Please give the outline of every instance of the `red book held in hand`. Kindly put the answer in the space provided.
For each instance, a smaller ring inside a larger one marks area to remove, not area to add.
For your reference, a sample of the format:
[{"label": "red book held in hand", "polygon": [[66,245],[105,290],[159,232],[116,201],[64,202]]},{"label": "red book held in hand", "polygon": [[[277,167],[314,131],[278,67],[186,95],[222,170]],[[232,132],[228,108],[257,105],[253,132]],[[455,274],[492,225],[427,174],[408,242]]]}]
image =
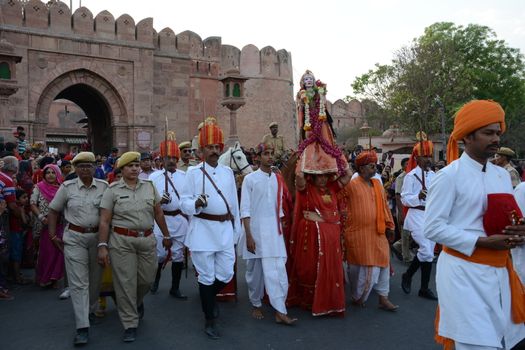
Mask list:
[{"label": "red book held in hand", "polygon": [[484,229],[488,237],[495,234],[502,234],[506,226],[515,225],[519,224],[520,220],[523,216],[523,215],[513,195],[506,193],[494,193],[487,195],[487,209],[483,217]]}]

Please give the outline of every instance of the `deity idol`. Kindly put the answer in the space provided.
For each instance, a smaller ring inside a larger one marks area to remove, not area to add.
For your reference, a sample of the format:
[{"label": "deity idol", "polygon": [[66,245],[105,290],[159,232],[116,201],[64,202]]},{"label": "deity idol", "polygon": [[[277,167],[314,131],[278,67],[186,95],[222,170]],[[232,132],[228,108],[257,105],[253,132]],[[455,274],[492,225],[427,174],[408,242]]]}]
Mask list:
[{"label": "deity idol", "polygon": [[315,174],[339,173],[341,176],[347,170],[348,164],[342,152],[337,146],[334,139],[335,134],[331,125],[332,120],[326,109],[326,85],[319,80],[315,81],[315,77],[311,71],[307,70],[301,78],[300,85],[301,88],[297,95],[297,104],[298,126],[301,142],[298,149],[301,154],[300,158],[297,164],[296,172]]}]

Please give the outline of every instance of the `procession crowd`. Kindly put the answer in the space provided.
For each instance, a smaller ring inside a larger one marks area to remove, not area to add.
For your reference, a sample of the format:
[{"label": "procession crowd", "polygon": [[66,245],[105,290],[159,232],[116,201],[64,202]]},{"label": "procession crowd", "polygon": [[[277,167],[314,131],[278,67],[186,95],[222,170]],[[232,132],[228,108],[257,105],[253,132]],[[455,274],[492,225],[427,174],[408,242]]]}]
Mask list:
[{"label": "procession crowd", "polygon": [[[133,342],[145,312],[144,295],[157,292],[163,268],[171,265],[171,295],[178,300],[188,299],[179,288],[182,270],[195,267],[206,336],[219,340],[217,298],[237,296],[236,280],[245,279],[254,319],[264,319],[264,299],[274,310],[273,321],[290,326],[299,321],[288,313],[288,308],[297,306],[310,311],[312,315],[344,317],[348,302],[363,308],[374,290],[378,297],[378,308],[393,313],[400,307],[390,300],[391,250],[408,265],[400,284],[405,293],[411,294],[413,277],[419,269],[422,277],[417,296],[439,304],[436,319],[436,340],[447,349],[510,349],[525,337],[525,228],[522,214],[525,209],[525,187],[521,182],[523,171],[511,164],[516,155],[510,148],[500,146],[500,136],[505,130],[504,111],[493,101],[473,101],[463,106],[456,116],[447,151],[448,164],[433,161],[434,145],[421,131],[409,157],[398,160],[389,152],[380,160],[375,150],[359,147],[347,152],[337,147],[323,104],[324,85],[307,72],[302,78],[298,101],[299,130],[305,130],[296,154],[286,150],[276,122],[255,148],[243,152],[247,167],[222,165],[218,159],[224,151],[224,134],[212,117],[199,126],[197,141],[178,144],[168,131],[157,153],[126,152],[121,155],[115,147],[106,158],[87,152],[55,156],[36,154],[19,135],[17,142],[0,145],[2,158],[0,180],[2,218],[0,248],[0,299],[13,300],[9,285],[35,283],[44,288],[62,288],[59,297],[72,299],[75,323],[74,345],[88,344],[90,325],[105,313],[106,296],[113,296],[124,331],[123,342]],[[235,274],[237,259],[246,261],[245,278]],[[434,263],[437,256],[436,292],[429,288]],[[34,278],[28,278],[22,268],[34,268]],[[464,152],[459,155],[458,141],[464,142]],[[400,160],[401,169],[394,174],[395,162]]]}]

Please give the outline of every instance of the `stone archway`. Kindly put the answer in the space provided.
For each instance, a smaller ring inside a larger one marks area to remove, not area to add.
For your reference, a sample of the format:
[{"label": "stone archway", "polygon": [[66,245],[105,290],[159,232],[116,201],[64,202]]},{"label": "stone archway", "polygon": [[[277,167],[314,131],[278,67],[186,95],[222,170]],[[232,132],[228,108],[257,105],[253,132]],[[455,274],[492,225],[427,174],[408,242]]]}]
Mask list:
[{"label": "stone archway", "polygon": [[[87,69],[79,69],[59,75],[45,87],[38,100],[35,112],[36,120],[34,132],[36,137],[45,138],[46,129],[50,109],[52,102],[58,99],[66,99],[75,103],[84,111],[88,119],[89,130],[88,139],[92,146],[92,150],[97,154],[107,154],[112,146],[116,145],[118,136],[122,137],[121,133],[117,133],[117,125],[122,126],[122,121],[128,120],[125,105],[117,90],[105,79],[99,75]],[[124,142],[128,144],[127,136]]]}]

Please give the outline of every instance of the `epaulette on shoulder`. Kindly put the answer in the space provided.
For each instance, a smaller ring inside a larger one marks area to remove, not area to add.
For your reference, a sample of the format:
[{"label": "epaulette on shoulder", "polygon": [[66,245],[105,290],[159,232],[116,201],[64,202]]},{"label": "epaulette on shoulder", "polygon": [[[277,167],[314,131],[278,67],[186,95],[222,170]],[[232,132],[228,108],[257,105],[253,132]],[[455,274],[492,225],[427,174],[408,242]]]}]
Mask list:
[{"label": "epaulette on shoulder", "polygon": [[110,184],[109,185],[110,188],[117,186],[119,183],[119,181],[116,181]]},{"label": "epaulette on shoulder", "polygon": [[64,182],[63,181],[63,186],[67,187],[68,186],[72,185],[72,184],[76,183],[77,179],[75,177],[74,179],[68,180]]},{"label": "epaulette on shoulder", "polygon": [[97,182],[105,183],[103,184],[109,185],[109,183],[105,180],[100,179],[96,178],[93,179]]}]

